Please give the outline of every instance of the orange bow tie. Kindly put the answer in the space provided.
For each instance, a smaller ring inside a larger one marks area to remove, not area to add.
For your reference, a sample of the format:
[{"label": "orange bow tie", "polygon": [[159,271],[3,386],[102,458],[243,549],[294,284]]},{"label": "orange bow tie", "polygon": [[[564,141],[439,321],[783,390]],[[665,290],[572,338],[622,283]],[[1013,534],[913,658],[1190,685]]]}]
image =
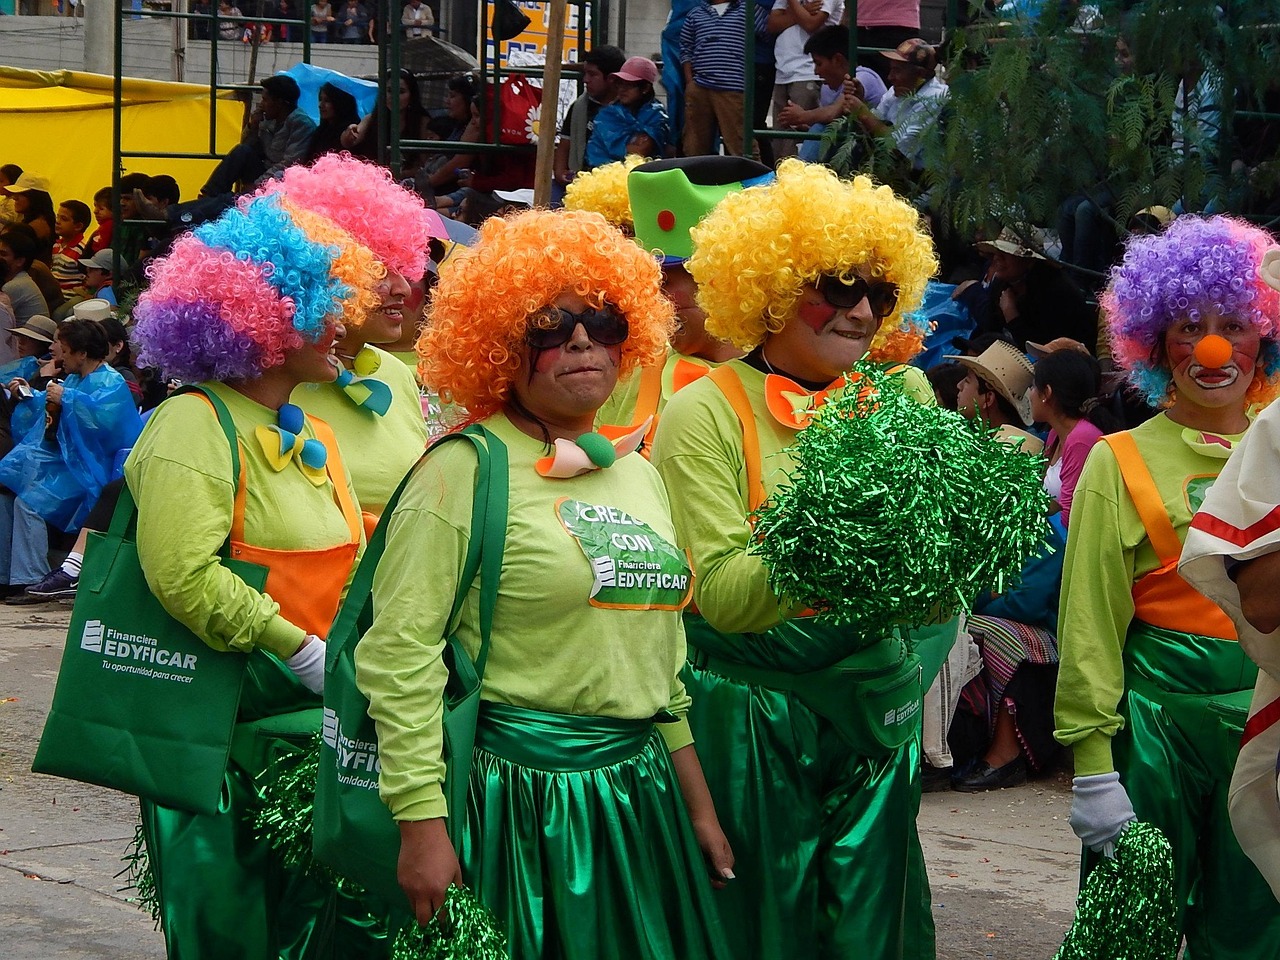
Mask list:
[{"label": "orange bow tie", "polygon": [[[789,429],[799,430],[807,427],[819,409],[823,407],[834,392],[846,386],[845,378],[838,378],[822,390],[812,393],[789,378],[778,374],[767,374],[765,381],[765,398],[767,408],[776,421]],[[869,385],[859,390],[860,397],[872,396],[873,391]],[[855,384],[862,378],[860,374],[852,373],[849,377],[849,385]]]},{"label": "orange bow tie", "polygon": [[672,375],[672,385],[673,393],[678,392],[691,383],[710,373],[712,368],[679,357],[673,366]]}]

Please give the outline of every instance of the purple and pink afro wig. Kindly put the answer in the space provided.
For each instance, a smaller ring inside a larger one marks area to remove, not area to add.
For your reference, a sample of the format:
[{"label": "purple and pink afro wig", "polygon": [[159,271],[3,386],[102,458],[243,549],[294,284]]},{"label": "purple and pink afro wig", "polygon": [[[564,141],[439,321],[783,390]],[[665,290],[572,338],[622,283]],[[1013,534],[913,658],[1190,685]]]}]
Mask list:
[{"label": "purple and pink afro wig", "polygon": [[1163,344],[1166,331],[1183,318],[1195,320],[1212,314],[1244,320],[1256,327],[1263,337],[1254,380],[1246,397],[1249,402],[1265,402],[1276,395],[1280,370],[1280,347],[1277,343],[1277,327],[1280,322],[1280,294],[1258,276],[1263,256],[1275,241],[1265,231],[1232,217],[1182,216],[1161,233],[1129,240],[1121,263],[1112,269],[1109,283],[1101,302],[1114,360],[1128,371],[1130,380],[1154,406],[1167,402],[1173,383]]},{"label": "purple and pink afro wig", "polygon": [[325,154],[309,166],[295,166],[286,170],[281,179],[268,181],[255,196],[283,194],[291,204],[328,218],[366,247],[388,268],[398,272],[411,282],[421,279],[426,269],[428,241],[433,238],[444,239],[447,235],[440,215],[426,208],[418,195],[398,184],[387,169],[357,159],[346,153]]},{"label": "purple and pink afro wig", "polygon": [[321,218],[309,219],[310,232],[290,213],[279,196],[265,196],[236,207],[178,239],[168,254],[147,268],[150,285],[135,304],[133,339],[138,346],[140,363],[162,369],[167,376],[193,382],[252,378],[283,362],[287,352],[320,340],[336,321],[352,315],[354,308],[377,304],[373,289],[379,278],[372,253],[349,242],[349,236]]}]

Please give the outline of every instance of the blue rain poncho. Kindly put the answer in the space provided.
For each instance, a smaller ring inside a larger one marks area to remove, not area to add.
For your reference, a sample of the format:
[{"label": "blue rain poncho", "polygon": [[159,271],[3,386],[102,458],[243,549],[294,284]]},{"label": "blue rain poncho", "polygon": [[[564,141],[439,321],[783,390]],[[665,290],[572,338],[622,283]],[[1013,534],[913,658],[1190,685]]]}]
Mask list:
[{"label": "blue rain poncho", "polygon": [[120,473],[121,452],[130,449],[140,432],[142,423],[127,383],[117,370],[105,363],[84,378],[74,373],[65,377],[61,409],[55,440],[45,439],[45,391],[37,391],[32,398],[20,402],[12,415],[12,431],[16,446],[0,461],[0,483],[49,523],[69,532],[78,530],[106,483]]}]

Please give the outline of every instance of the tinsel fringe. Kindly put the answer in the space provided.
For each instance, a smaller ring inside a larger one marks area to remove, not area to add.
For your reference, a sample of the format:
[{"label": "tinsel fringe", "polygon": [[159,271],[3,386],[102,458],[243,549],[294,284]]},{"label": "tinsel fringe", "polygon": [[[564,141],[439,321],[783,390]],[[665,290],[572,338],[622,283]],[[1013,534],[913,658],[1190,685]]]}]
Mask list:
[{"label": "tinsel fringe", "polygon": [[142,824],[140,820],[135,827],[135,834],[123,857],[124,867],[114,878],[125,878],[125,886],[119,889],[121,893],[134,892],[129,900],[151,915],[155,930],[160,928],[160,904],[154,875],[146,848]]},{"label": "tinsel fringe", "polygon": [[450,887],[445,903],[426,928],[413,924],[403,930],[394,943],[391,960],[508,960],[506,939],[493,914],[467,888]]}]

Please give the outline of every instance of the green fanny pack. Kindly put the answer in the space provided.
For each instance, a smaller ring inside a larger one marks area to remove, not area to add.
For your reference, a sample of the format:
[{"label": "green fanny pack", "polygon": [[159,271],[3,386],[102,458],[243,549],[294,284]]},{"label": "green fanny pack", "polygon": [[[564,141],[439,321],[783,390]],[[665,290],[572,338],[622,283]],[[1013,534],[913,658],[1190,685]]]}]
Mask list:
[{"label": "green fanny pack", "polygon": [[723,637],[699,617],[685,617],[690,665],[741,682],[793,693],[803,704],[830,722],[840,735],[862,756],[881,756],[889,754],[917,736],[921,730],[923,693],[921,661],[898,636],[890,636],[827,667],[805,672],[787,672],[739,663],[720,655],[704,652],[698,640],[705,631],[716,633],[722,644]]}]

